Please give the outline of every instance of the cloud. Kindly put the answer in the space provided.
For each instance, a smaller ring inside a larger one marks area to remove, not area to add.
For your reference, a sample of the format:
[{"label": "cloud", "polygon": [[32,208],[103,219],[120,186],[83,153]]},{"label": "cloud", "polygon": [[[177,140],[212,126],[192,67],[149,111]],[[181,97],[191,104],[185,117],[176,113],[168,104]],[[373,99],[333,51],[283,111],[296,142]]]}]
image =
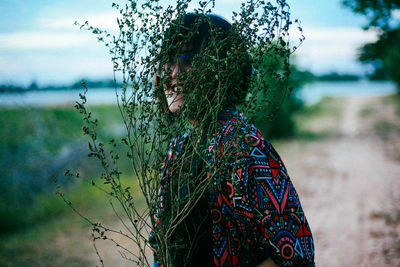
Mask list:
[{"label": "cloud", "polygon": [[[107,51],[102,45],[98,43],[95,36],[88,32],[82,31],[72,25],[76,19],[82,23],[87,20],[93,25],[105,29],[116,29],[116,13],[104,13],[99,15],[83,18],[61,17],[56,19],[42,18],[40,22],[42,26],[40,30],[29,32],[29,31],[0,34],[0,69],[6,70],[9,77],[20,77],[22,73],[28,79],[35,77],[40,81],[45,81],[51,78],[62,80],[83,75],[87,76],[96,75],[105,75],[111,72]],[[317,73],[322,73],[334,70],[338,71],[361,72],[360,65],[357,61],[357,50],[363,43],[375,41],[377,37],[375,32],[366,32],[358,28],[332,28],[308,27],[304,29],[306,40],[295,53],[297,63],[301,68],[311,70]],[[299,36],[298,31],[292,30],[291,34],[294,45]]]},{"label": "cloud", "polygon": [[354,28],[345,27],[347,28],[336,28],[332,27],[326,28],[320,28],[314,27],[316,28],[309,28],[305,29],[305,35],[309,37],[313,42],[319,41],[320,42],[333,42],[338,41],[336,42],[354,43],[358,43],[366,41],[369,42],[376,40],[377,36],[375,32],[361,30],[363,29],[352,27]]},{"label": "cloud", "polygon": [[55,50],[61,50],[79,47],[90,47],[97,44],[97,38],[89,32],[83,30],[81,31],[78,26],[73,24],[76,21],[82,25],[87,20],[91,26],[97,27],[103,30],[107,30],[109,33],[114,34],[119,30],[117,22],[117,13],[104,13],[85,17],[61,17],[57,18],[47,17],[42,17],[37,19],[36,24],[38,30],[34,31],[24,31],[8,33],[0,33],[0,50],[42,50],[46,49]]},{"label": "cloud", "polygon": [[114,31],[118,30],[117,17],[121,17],[119,13],[112,12],[108,13],[104,13],[88,16],[83,16],[73,17],[75,16],[52,18],[54,17],[42,17],[37,20],[38,27],[45,29],[56,30],[75,30],[79,31],[79,26],[74,25],[75,21],[82,25],[86,20],[91,25],[98,28],[110,31]]},{"label": "cloud", "polygon": [[18,32],[14,33],[0,34],[0,50],[44,50],[48,49],[55,50],[61,50],[69,48],[78,47],[91,45],[96,43],[96,39],[89,34],[62,32],[52,32],[38,31],[36,32]]},{"label": "cloud", "polygon": [[44,52],[35,54],[23,52],[17,55],[6,55],[0,56],[0,68],[2,71],[0,74],[0,81],[12,81],[18,84],[26,84],[35,80],[41,84],[67,84],[81,78],[97,78],[112,77],[112,65],[107,53],[98,54],[94,53],[71,53],[67,54],[61,53],[49,54]]},{"label": "cloud", "polygon": [[[306,69],[310,69],[315,72],[323,72],[330,71],[330,69],[341,69],[346,70],[350,65],[352,70],[356,71],[358,48],[368,42],[373,42],[377,40],[377,34],[372,31],[364,31],[358,28],[321,28],[315,27],[304,29],[304,32],[306,39],[295,54],[298,62],[300,66]],[[298,33],[292,31],[292,40],[296,40]]]}]

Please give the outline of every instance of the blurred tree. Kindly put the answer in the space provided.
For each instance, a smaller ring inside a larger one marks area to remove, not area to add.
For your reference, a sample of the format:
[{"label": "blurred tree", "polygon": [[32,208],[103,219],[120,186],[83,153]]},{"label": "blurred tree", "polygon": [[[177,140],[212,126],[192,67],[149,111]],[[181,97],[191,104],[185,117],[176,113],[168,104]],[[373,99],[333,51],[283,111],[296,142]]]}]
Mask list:
[{"label": "blurred tree", "polygon": [[38,86],[36,82],[37,81],[33,81],[29,86],[27,89],[28,90],[38,90],[39,87]]},{"label": "blurred tree", "polygon": [[388,78],[395,82],[400,93],[400,69],[397,64],[400,60],[400,15],[400,0],[343,0],[343,4],[351,9],[355,12],[363,15],[368,18],[369,22],[364,28],[365,30],[372,29],[378,31],[378,38],[377,42],[365,44],[361,49],[361,52],[359,56],[359,60],[364,63],[372,64],[376,71],[370,76],[375,77],[382,77],[382,70],[386,71]]},{"label": "blurred tree", "polygon": [[268,122],[261,124],[257,121],[255,123],[267,138],[283,138],[290,137],[296,134],[296,125],[294,117],[302,108],[304,104],[302,100],[297,96],[300,89],[306,84],[314,81],[315,77],[311,72],[299,70],[297,66],[292,63],[290,67],[289,86],[290,90],[286,96],[283,103],[279,109],[274,117]]},{"label": "blurred tree", "polygon": [[[295,114],[300,111],[303,106],[303,101],[297,97],[297,92],[306,84],[315,80],[315,76],[311,72],[299,70],[295,63],[291,63],[290,67],[290,74],[288,84],[284,81],[283,82],[276,78],[269,76],[264,77],[266,83],[271,85],[270,94],[266,95],[261,93],[259,100],[264,101],[268,98],[266,107],[275,106],[279,106],[279,109],[275,110],[268,108],[261,110],[259,114],[254,119],[254,124],[263,134],[267,139],[274,138],[284,138],[293,136],[296,131],[296,127],[294,119]],[[282,62],[273,60],[269,57],[265,55],[264,60],[265,68],[270,68],[281,69]],[[289,91],[283,89],[286,85],[289,89]],[[282,104],[277,105],[278,102]]]}]

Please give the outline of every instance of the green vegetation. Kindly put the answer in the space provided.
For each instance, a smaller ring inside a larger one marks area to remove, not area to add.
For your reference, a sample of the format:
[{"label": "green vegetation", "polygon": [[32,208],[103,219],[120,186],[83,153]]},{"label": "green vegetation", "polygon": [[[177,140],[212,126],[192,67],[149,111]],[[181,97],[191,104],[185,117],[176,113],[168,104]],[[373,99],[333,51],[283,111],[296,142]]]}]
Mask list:
[{"label": "green vegetation", "polygon": [[387,0],[383,1],[377,0],[343,0],[344,5],[350,8],[356,13],[360,14],[366,17],[369,21],[365,28],[374,30],[378,32],[378,40],[373,43],[366,43],[361,49],[359,60],[364,63],[370,64],[375,68],[375,72],[370,77],[374,79],[383,79],[387,77],[396,83],[399,91],[400,91],[400,69],[397,64],[400,60],[400,22],[398,16],[394,15],[400,8],[400,2],[397,0]]},{"label": "green vegetation", "polygon": [[400,115],[400,95],[395,95],[388,97],[390,102],[394,103],[394,104],[396,108],[396,113],[399,117]]},{"label": "green vegetation", "polygon": [[367,117],[371,115],[374,111],[375,110],[371,107],[367,107],[363,108],[360,112],[360,116],[363,117]]},{"label": "green vegetation", "polygon": [[338,131],[339,120],[341,115],[342,103],[340,99],[336,98],[332,98],[326,97],[319,102],[313,105],[309,106],[304,106],[301,111],[296,114],[294,119],[296,127],[296,138],[310,140],[333,137],[338,135],[339,129]]},{"label": "green vegetation", "polygon": [[[271,93],[267,96],[260,97],[261,99],[270,98],[270,101],[275,101],[274,106],[279,106],[278,110],[271,114],[270,108],[268,101],[264,110],[261,110],[259,114],[255,118],[254,123],[256,127],[260,129],[260,130],[266,138],[285,138],[294,136],[296,133],[295,116],[302,110],[304,103],[296,96],[296,92],[302,88],[307,83],[311,82],[316,78],[309,71],[301,71],[294,65],[290,65],[290,73],[288,85],[290,90],[286,95],[278,83],[273,83],[273,79],[271,77],[267,77],[267,83],[271,83],[272,80]],[[267,63],[265,64],[272,64],[266,59]]]},{"label": "green vegetation", "polygon": [[335,72],[333,72],[331,73],[317,76],[316,79],[319,81],[357,81],[361,79],[361,77],[357,75],[351,74],[339,74]]},{"label": "green vegetation", "polygon": [[[95,80],[85,79],[81,79],[69,85],[61,85],[57,86],[53,85],[43,86],[39,86],[36,82],[32,82],[29,86],[14,85],[6,84],[0,85],[0,93],[7,92],[12,93],[19,92],[36,91],[41,90],[39,91],[54,90],[66,90],[81,89],[81,84],[84,80],[87,86],[92,89],[101,88],[115,88],[116,83],[113,79]],[[117,83],[117,87],[121,87],[121,84]]]},{"label": "green vegetation", "polygon": [[[76,186],[76,181],[70,177],[63,176],[67,168],[77,168],[83,177],[89,177],[99,173],[99,163],[88,157],[87,140],[82,135],[82,128],[83,124],[80,114],[72,107],[52,107],[50,108],[13,108],[0,110],[0,120],[3,126],[0,130],[0,154],[2,159],[0,163],[1,176],[0,183],[2,190],[0,194],[0,234],[17,229],[56,215],[65,210],[65,204],[59,203],[60,199],[54,197],[54,191],[57,185],[67,186],[72,185]],[[92,108],[93,117],[99,116],[103,118],[98,130],[99,138],[103,140],[119,137],[121,133],[121,118],[117,106],[98,106]],[[120,162],[126,170],[127,160]]]},{"label": "green vegetation", "polygon": [[[36,197],[35,204],[30,212],[31,216],[30,222],[22,226],[16,231],[4,233],[0,237],[0,258],[1,266],[89,266],[93,264],[93,257],[95,260],[95,253],[91,244],[90,229],[91,225],[76,214],[58,195],[52,194],[42,194]],[[78,211],[95,220],[101,219],[101,222],[113,225],[117,224],[114,212],[109,204],[109,197],[87,180],[87,182],[77,183],[69,187],[65,192],[66,197]],[[139,194],[138,187],[133,177],[127,176],[122,176],[122,182],[126,185],[131,185],[135,194]],[[26,216],[26,209],[25,211],[18,216]],[[101,185],[100,179],[94,180]],[[137,204],[143,206],[143,202]],[[2,216],[2,220],[7,218]]]},{"label": "green vegetation", "polygon": [[[377,134],[385,141],[391,141],[393,135],[397,136],[400,132],[400,128],[396,120],[393,120],[383,119],[379,121],[377,121],[374,125],[374,129]],[[388,105],[394,107],[395,116],[399,116],[400,118],[400,95],[396,94],[397,95],[392,95],[384,97],[382,101],[382,104],[386,106]]]},{"label": "green vegetation", "polygon": [[[22,229],[17,233],[0,236],[0,256],[1,266],[9,267],[18,266],[90,266],[94,264],[90,262],[88,255],[94,254],[93,250],[85,246],[85,240],[91,238],[87,234],[88,230],[84,231],[85,227],[81,224],[81,219],[75,216],[70,212],[52,219],[46,222],[32,226],[26,229]],[[72,237],[81,234],[79,239],[72,240]],[[66,240],[66,234],[71,240]]]}]

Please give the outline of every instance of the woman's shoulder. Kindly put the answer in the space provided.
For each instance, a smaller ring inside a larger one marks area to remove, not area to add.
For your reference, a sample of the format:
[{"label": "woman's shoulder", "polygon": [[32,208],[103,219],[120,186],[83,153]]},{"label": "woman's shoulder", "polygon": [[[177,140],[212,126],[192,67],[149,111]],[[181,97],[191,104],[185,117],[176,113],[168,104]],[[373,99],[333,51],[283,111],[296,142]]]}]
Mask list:
[{"label": "woman's shoulder", "polygon": [[243,148],[249,149],[253,151],[257,154],[260,149],[264,151],[268,151],[271,146],[271,143],[265,139],[260,130],[253,124],[240,112],[239,111],[227,113],[228,117],[225,113],[222,121],[221,119],[222,129],[219,135],[219,141],[225,144],[239,144]]},{"label": "woman's shoulder", "polygon": [[254,125],[241,113],[237,112],[238,113],[231,113],[229,117],[224,119],[222,130],[219,136],[219,142],[220,150],[222,150],[234,152],[234,160],[248,161],[254,164],[278,167],[285,170],[285,167],[279,155],[269,140],[265,139],[260,130]]}]

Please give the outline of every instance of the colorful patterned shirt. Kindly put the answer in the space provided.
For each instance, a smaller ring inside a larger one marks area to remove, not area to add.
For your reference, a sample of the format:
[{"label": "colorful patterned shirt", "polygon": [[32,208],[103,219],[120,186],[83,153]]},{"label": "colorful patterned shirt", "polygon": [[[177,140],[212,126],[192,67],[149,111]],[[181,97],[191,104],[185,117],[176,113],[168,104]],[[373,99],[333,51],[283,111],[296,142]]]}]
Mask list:
[{"label": "colorful patterned shirt", "polygon": [[[295,189],[288,175],[286,168],[279,156],[270,143],[263,138],[259,130],[247,122],[247,119],[236,111],[232,112],[228,111],[220,115],[221,130],[213,138],[208,149],[211,163],[217,165],[228,162],[228,166],[216,174],[205,179],[211,179],[211,188],[207,195],[211,217],[209,231],[204,231],[212,236],[204,241],[209,240],[214,266],[256,266],[270,257],[278,266],[314,266],[314,247],[312,235]],[[170,153],[167,161],[176,158],[185,142],[183,137],[177,144],[177,156]],[[228,150],[233,153],[233,157],[223,158]],[[165,182],[173,178],[165,174]],[[155,265],[161,264],[156,261]]]}]

